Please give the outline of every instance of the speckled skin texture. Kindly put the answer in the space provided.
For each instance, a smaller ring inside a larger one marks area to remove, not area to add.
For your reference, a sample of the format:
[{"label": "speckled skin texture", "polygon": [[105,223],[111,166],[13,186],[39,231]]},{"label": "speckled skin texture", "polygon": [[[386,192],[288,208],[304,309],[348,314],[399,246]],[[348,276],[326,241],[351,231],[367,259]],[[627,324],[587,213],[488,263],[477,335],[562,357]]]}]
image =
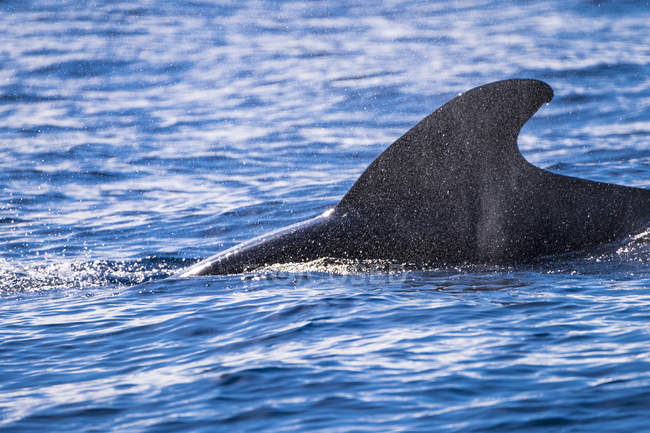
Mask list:
[{"label": "speckled skin texture", "polygon": [[543,105],[553,98],[553,90],[544,82],[528,79],[511,79],[477,87],[451,100],[417,124],[382,153],[361,176],[332,212],[297,225],[229,249],[187,270],[183,276],[195,275],[240,273],[266,264],[310,261],[322,257],[362,259],[381,259],[419,264],[508,263],[524,262],[542,256],[584,249],[612,241],[646,227],[650,222],[650,190],[594,182],[550,173],[528,163],[518,151],[517,137],[522,126]]}]

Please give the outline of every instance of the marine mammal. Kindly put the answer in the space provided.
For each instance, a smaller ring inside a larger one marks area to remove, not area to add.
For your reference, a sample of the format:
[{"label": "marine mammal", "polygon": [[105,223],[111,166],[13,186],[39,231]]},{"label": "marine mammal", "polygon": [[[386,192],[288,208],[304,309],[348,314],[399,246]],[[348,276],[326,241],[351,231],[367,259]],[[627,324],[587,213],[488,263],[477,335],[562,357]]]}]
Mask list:
[{"label": "marine mammal", "polygon": [[449,101],[413,127],[376,158],[337,205],[322,215],[241,244],[215,255],[185,270],[180,276],[242,273],[266,264],[310,261],[324,257],[359,259],[383,259],[420,264],[443,264],[479,263],[504,264],[528,261],[537,257],[583,249],[618,239],[650,225],[650,190],[601,183],[555,174],[536,167],[526,161],[518,150],[517,137],[522,126],[542,106],[553,98],[553,90],[545,82],[529,79],[509,79],[477,87]]}]

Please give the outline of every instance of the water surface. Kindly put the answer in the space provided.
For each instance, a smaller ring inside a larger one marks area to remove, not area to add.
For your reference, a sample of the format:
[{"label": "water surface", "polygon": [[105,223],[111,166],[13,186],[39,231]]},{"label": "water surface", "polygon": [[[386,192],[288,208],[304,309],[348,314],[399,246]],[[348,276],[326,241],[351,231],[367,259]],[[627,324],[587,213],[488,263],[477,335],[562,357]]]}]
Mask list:
[{"label": "water surface", "polygon": [[557,173],[631,186],[650,188],[650,8],[647,2],[546,1],[521,3],[472,1],[442,2],[227,1],[219,2],[149,0],[142,2],[7,1],[0,3],[0,195],[0,431],[328,431],[495,431],[641,431],[649,429],[650,390],[650,241],[647,233],[597,250],[518,267],[473,267],[409,270],[333,265],[325,260],[300,267],[276,267],[251,275],[185,279],[165,279],[192,263],[249,238],[316,215],[335,205],[364,169],[388,145],[411,126],[458,93],[487,82],[514,77],[540,78],[554,87],[556,97],[525,126],[518,142],[527,160]]}]

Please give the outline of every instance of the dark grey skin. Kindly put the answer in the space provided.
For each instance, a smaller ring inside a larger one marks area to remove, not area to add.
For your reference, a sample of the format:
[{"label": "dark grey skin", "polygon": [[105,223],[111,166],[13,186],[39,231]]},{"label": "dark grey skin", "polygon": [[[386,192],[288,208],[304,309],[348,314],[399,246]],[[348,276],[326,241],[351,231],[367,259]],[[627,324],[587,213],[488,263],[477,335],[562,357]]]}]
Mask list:
[{"label": "dark grey skin", "polygon": [[517,137],[522,126],[541,106],[552,99],[553,91],[545,82],[528,79],[511,79],[477,87],[451,100],[421,121],[389,147],[370,165],[336,207],[320,216],[230,248],[187,269],[181,276],[243,273],[268,264],[312,261],[324,257],[351,259],[378,259],[424,265],[489,264],[510,264],[530,261],[538,257],[586,249],[642,231],[650,225],[650,190],[627,187],[578,179],[547,172],[528,163],[518,150]]}]

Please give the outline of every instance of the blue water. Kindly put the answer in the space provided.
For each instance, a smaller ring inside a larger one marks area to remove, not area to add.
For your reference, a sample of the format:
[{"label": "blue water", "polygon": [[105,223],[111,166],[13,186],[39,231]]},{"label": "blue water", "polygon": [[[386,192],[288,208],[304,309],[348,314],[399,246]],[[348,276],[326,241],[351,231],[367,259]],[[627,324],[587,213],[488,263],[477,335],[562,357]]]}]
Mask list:
[{"label": "blue water", "polygon": [[650,431],[650,232],[587,253],[574,254],[519,267],[472,267],[419,270],[374,268],[367,264],[318,262],[267,268],[252,275],[181,279],[164,279],[202,258],[257,235],[317,215],[335,205],[369,163],[393,140],[452,96],[481,84],[514,76],[547,80],[557,95],[523,129],[519,145],[530,162],[558,173],[637,187],[650,188],[650,7],[647,1],[442,2],[408,1],[105,1],[8,1],[0,6],[0,432],[183,432],[188,431],[349,432],[610,432]]}]

